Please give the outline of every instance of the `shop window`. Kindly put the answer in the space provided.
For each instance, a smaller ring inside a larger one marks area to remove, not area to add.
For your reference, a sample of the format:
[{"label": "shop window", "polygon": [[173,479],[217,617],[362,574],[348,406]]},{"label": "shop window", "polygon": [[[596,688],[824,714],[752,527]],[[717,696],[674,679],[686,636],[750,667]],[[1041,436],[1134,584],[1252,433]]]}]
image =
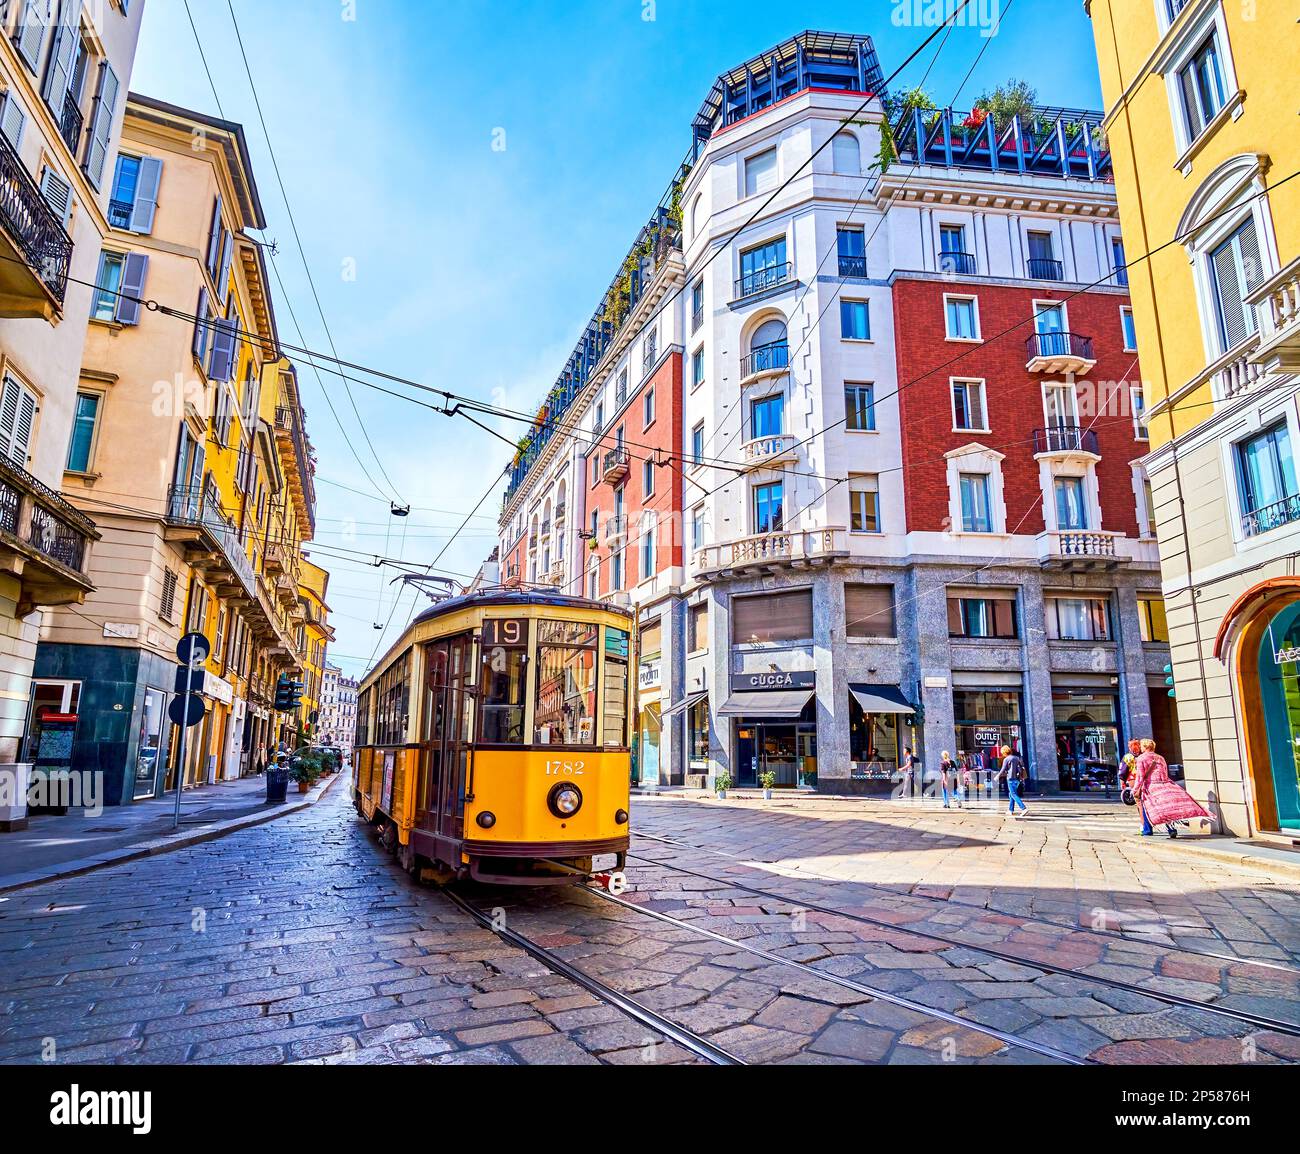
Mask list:
[{"label": "shop window", "polygon": [[709,720],[708,701],[705,697],[691,707],[688,714],[689,744],[689,757],[693,765],[707,762],[709,751]]},{"label": "shop window", "polygon": [[1055,737],[1061,788],[1068,791],[1105,790],[1115,787],[1120,753],[1116,695],[1087,689],[1053,690],[1053,710],[1055,721]]},{"label": "shop window", "polygon": [[736,597],[732,607],[732,644],[776,644],[811,640],[813,636],[813,617],[812,590],[806,589],[795,591],[756,596]]},{"label": "shop window", "polygon": [[900,718],[898,714],[865,713],[856,698],[849,694],[850,761],[867,765],[866,777],[891,777],[900,762],[901,747],[899,738]]},{"label": "shop window", "polygon": [[1019,635],[1015,600],[1007,598],[950,596],[947,601],[949,637],[962,638],[1017,639]]},{"label": "shop window", "polygon": [[895,601],[893,585],[875,585],[845,584],[845,597],[846,636],[853,638],[896,638]]},{"label": "shop window", "polygon": [[975,783],[978,788],[991,789],[1002,762],[1000,749],[1005,746],[1018,753],[1023,753],[1022,694],[1018,691],[984,689],[980,690],[958,690],[953,691],[954,714],[957,746],[955,753],[962,766],[978,775]]}]

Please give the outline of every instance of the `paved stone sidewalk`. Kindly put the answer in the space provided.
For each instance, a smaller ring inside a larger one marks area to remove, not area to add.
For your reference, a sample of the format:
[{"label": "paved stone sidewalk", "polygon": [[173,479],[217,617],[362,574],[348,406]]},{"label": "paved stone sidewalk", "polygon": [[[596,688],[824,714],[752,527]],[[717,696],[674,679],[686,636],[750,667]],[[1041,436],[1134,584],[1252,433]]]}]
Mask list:
[{"label": "paved stone sidewalk", "polygon": [[1003,808],[943,809],[937,805],[869,799],[835,802],[781,794],[773,799],[636,799],[633,830],[670,836],[783,876],[866,882],[887,894],[909,894],[1062,925],[1104,928],[1149,941],[1292,966],[1300,966],[1300,876],[1262,861],[1248,865],[1181,851],[1176,842],[1137,836],[1131,809],[1102,802],[1057,802],[1034,805],[1028,818],[1010,819]]}]

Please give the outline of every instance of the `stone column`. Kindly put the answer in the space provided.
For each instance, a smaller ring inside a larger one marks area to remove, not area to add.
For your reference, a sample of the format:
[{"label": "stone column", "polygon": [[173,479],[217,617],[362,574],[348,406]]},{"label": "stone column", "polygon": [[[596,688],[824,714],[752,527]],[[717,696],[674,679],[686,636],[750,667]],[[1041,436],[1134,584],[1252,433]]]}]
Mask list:
[{"label": "stone column", "polygon": [[1023,689],[1024,711],[1024,726],[1028,747],[1026,752],[1035,780],[1047,792],[1059,792],[1059,768],[1057,758],[1050,664],[1047,641],[1045,601],[1040,580],[1032,580],[1026,570],[1021,599],[1022,628],[1024,639]]},{"label": "stone column", "polygon": [[846,619],[843,578],[841,572],[828,568],[817,573],[812,586],[813,599],[814,667],[816,672],[817,694],[815,704],[817,727],[817,764],[819,792],[848,792],[850,779],[850,765],[848,665],[845,623]]},{"label": "stone column", "polygon": [[1149,692],[1146,682],[1145,651],[1141,636],[1136,587],[1129,585],[1119,585],[1114,595],[1117,663],[1119,682],[1119,704],[1121,716],[1121,738],[1124,743],[1131,739],[1152,736],[1152,723]]},{"label": "stone column", "polygon": [[[931,568],[912,568],[900,589],[911,601],[899,614],[899,640],[915,658],[901,661],[902,669],[913,671],[909,679],[921,685],[920,694],[925,716],[924,726],[919,735],[920,748],[916,752],[929,767],[937,767],[944,748],[955,752],[955,729],[952,690],[951,649],[948,638],[946,585],[947,573]],[[923,689],[923,683],[926,676],[945,678],[946,684],[944,688]],[[917,686],[903,683],[903,693],[911,694]],[[905,734],[900,736],[900,753],[902,744],[908,740]]]},{"label": "stone column", "polygon": [[731,647],[730,640],[730,595],[728,590],[718,584],[710,586],[709,621],[710,643],[708,664],[709,748],[709,785],[721,769],[736,777],[732,764],[731,718],[719,715],[719,710],[726,701],[730,692]]}]

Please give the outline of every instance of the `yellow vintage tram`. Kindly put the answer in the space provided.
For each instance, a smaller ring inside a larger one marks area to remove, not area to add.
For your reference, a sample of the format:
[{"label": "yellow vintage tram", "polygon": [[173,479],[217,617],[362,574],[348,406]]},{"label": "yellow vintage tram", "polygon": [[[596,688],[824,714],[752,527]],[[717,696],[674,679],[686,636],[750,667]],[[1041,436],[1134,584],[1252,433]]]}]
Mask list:
[{"label": "yellow vintage tram", "polygon": [[622,872],[629,842],[630,736],[634,716],[630,680],[633,619],[629,612],[606,604],[558,594],[493,590],[462,596],[440,603],[417,618],[362,683],[358,700],[358,727],[353,774],[354,802],[361,816],[378,827],[384,843],[411,873],[440,880],[462,877],[507,884],[557,884],[580,881],[594,873]]}]

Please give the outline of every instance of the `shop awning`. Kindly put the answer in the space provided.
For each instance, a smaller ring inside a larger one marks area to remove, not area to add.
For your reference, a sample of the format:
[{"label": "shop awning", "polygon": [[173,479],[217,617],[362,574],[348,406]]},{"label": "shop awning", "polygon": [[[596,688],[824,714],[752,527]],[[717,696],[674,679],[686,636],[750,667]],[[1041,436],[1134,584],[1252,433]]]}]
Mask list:
[{"label": "shop awning", "polygon": [[916,707],[909,702],[898,687],[885,685],[850,684],[849,688],[852,695],[860,705],[864,713],[885,714],[908,714],[916,712]]},{"label": "shop awning", "polygon": [[665,721],[676,714],[687,710],[708,696],[707,691],[699,691],[688,695],[684,700],[663,711],[660,718]]},{"label": "shop awning", "polygon": [[746,691],[733,693],[719,711],[720,715],[727,716],[781,717],[795,718],[800,715],[815,693],[812,689],[772,691]]}]

